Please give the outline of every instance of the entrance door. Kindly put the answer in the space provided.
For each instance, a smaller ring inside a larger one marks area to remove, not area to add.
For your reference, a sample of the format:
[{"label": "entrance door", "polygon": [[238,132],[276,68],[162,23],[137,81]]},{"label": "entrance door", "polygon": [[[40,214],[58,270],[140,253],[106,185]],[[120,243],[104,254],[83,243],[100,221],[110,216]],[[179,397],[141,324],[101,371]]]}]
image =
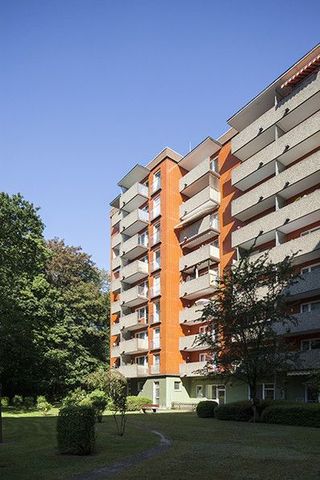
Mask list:
[{"label": "entrance door", "polygon": [[216,387],[216,397],[219,404],[220,405],[225,403],[226,399],[226,390],[224,385],[220,385]]},{"label": "entrance door", "polygon": [[154,381],[153,384],[153,403],[159,405],[160,401],[160,386],[159,381]]}]

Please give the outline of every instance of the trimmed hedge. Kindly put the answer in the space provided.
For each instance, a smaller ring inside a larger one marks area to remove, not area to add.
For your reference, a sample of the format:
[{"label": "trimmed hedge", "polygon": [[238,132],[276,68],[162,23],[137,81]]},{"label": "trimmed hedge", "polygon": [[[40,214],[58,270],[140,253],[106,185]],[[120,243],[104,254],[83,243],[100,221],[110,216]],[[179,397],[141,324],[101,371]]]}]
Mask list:
[{"label": "trimmed hedge", "polygon": [[252,403],[248,401],[241,401],[225,404],[219,405],[215,410],[215,417],[220,420],[243,421],[248,421],[252,418],[253,414]]},{"label": "trimmed hedge", "polygon": [[202,401],[197,404],[196,411],[198,417],[203,418],[211,418],[215,416],[215,410],[218,406],[218,403],[214,401]]},{"label": "trimmed hedge", "polygon": [[57,435],[58,449],[61,454],[88,455],[93,452],[95,444],[95,411],[93,407],[85,406],[73,405],[64,407],[59,411],[59,415],[57,421]]},{"label": "trimmed hedge", "polygon": [[264,410],[262,414],[262,419],[265,423],[278,424],[302,426],[316,427],[320,428],[320,404],[293,404],[283,405],[277,404],[279,405],[271,405]]},{"label": "trimmed hedge", "polygon": [[127,399],[127,411],[140,411],[145,404],[152,404],[152,400],[150,398],[139,396],[128,396]]}]

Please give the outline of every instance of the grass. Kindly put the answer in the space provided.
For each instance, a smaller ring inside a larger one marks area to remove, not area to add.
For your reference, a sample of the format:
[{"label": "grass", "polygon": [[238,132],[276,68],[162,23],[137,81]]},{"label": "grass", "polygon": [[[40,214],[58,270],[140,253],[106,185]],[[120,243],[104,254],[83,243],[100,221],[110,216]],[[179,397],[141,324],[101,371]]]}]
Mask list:
[{"label": "grass", "polygon": [[151,459],[116,476],[115,480],[169,480],[192,479],[199,477],[218,480],[295,480],[302,477],[311,480],[320,480],[320,429],[313,428],[218,421],[214,419],[201,419],[190,413],[133,414],[128,416],[128,431],[124,438],[116,436],[112,416],[105,416],[102,424],[97,424],[97,453],[89,457],[58,456],[55,451],[55,416],[42,417],[31,412],[17,414],[10,413],[4,418],[5,444],[0,447],[0,477],[9,480],[31,479],[36,480],[70,480],[74,473],[86,472],[103,465],[107,465],[157,444],[158,440],[151,432],[143,431],[138,427],[146,427],[160,431],[173,440],[173,446],[162,455]]},{"label": "grass", "polygon": [[96,451],[94,455],[85,457],[58,455],[56,451],[56,410],[51,411],[49,415],[44,417],[37,412],[11,412],[5,412],[3,420],[5,444],[0,445],[0,478],[6,480],[68,480],[73,474],[86,472],[98,467],[110,464],[121,459],[126,456],[142,451],[158,443],[158,439],[152,433],[142,432],[134,425],[132,419],[136,416],[129,416],[126,435],[122,438],[115,434],[114,420],[111,415],[104,416],[102,424],[97,424],[97,436]]},{"label": "grass", "polygon": [[214,419],[201,419],[190,413],[164,414],[137,416],[136,421],[161,431],[173,440],[173,447],[165,453],[165,457],[157,457],[147,461],[125,473],[118,475],[115,480],[158,480],[161,471],[161,480],[207,478],[217,480],[294,480],[301,478],[312,480],[320,480],[320,429],[313,428],[260,424],[221,421]]}]

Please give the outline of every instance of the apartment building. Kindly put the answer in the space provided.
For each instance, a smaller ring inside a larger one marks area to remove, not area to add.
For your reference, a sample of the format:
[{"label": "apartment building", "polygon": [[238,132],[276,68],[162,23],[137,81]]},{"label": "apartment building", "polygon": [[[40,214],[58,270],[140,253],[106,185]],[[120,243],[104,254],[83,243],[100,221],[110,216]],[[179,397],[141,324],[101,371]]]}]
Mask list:
[{"label": "apartment building", "polygon": [[[308,383],[311,370],[320,367],[320,73],[320,47],[318,45],[228,120],[231,130],[216,140],[208,136],[184,157],[167,147],[145,166],[136,165],[118,184],[122,192],[111,204],[111,366],[118,369],[128,378],[131,393],[150,397],[154,402],[168,408],[175,402],[193,402],[205,397],[224,402],[248,398],[247,386],[231,382],[225,384],[217,377],[205,378],[201,371],[207,360],[208,349],[197,341],[197,335],[207,327],[201,320],[201,310],[216,289],[218,276],[248,249],[253,257],[267,249],[273,262],[279,261],[291,252],[299,251],[294,263],[304,278],[292,288],[288,297],[288,309],[297,316],[297,325],[285,334],[293,347],[302,352],[299,368],[282,379],[266,378],[261,385],[261,398],[288,398],[293,400],[316,401],[319,395]],[[258,239],[252,251],[253,241],[258,235]]]}]

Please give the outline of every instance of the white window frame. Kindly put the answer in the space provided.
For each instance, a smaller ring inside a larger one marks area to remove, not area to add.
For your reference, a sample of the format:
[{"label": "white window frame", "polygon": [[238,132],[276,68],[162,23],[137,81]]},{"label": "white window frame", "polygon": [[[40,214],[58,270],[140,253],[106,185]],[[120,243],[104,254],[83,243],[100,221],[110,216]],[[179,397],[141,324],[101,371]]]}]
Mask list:
[{"label": "white window frame", "polygon": [[207,354],[205,353],[199,353],[199,362],[207,361]]},{"label": "white window frame", "polygon": [[[148,357],[145,355],[140,355],[135,357],[135,362],[137,365],[148,366]],[[142,358],[144,359],[143,365],[142,363],[138,363],[138,359],[139,359]]]},{"label": "white window frame", "polygon": [[318,262],[313,264],[312,264],[301,268],[300,274],[309,273],[311,272],[313,267],[319,266],[320,268],[320,262]]},{"label": "white window frame", "polygon": [[[179,380],[174,380],[174,385],[173,385],[175,393],[176,392],[181,391],[181,381]],[[176,388],[176,386],[178,383],[178,388]]]},{"label": "white window frame", "polygon": [[320,226],[318,226],[300,233],[300,236],[305,236],[314,232],[320,230]]},{"label": "white window frame", "polygon": [[300,313],[307,313],[303,311],[303,306],[308,306],[307,312],[311,312],[312,311],[311,306],[311,305],[316,303],[320,303],[320,300],[314,300],[316,301],[305,302],[307,303],[302,303],[300,306]]},{"label": "white window frame", "polygon": [[152,189],[152,193],[153,193],[161,189],[161,170],[159,169],[153,174]]}]

